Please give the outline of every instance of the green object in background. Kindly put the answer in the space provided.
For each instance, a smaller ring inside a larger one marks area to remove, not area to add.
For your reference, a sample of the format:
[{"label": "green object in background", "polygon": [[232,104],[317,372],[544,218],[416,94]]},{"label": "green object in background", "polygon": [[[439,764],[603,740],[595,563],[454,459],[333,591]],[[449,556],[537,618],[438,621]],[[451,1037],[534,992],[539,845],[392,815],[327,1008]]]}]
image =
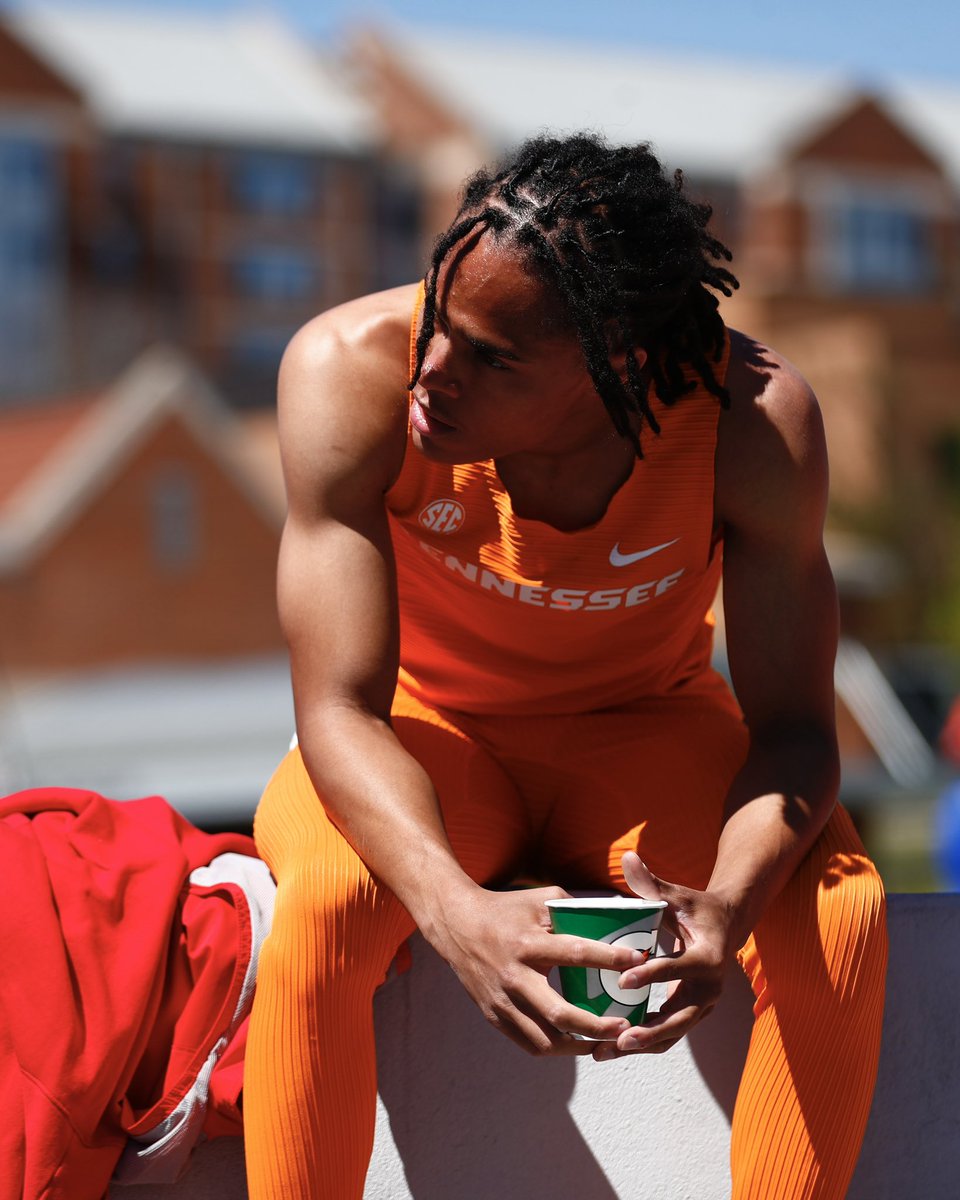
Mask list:
[{"label": "green object in background", "polygon": [[[545,901],[550,913],[553,931],[654,953],[662,914],[666,907],[666,902],[618,896],[578,898]],[[598,1016],[626,1018],[632,1026],[642,1024],[646,1014],[650,988],[623,989],[618,986],[621,971],[561,966],[559,970],[562,994],[569,1002]]]}]

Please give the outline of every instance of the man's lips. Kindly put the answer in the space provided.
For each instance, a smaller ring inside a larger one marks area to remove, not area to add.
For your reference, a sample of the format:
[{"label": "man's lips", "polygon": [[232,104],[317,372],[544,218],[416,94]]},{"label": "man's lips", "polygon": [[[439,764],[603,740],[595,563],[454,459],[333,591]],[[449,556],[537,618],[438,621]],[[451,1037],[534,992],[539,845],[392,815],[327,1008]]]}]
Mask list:
[{"label": "man's lips", "polygon": [[410,405],[410,421],[412,426],[423,435],[433,436],[454,431],[455,427],[447,421],[441,419],[423,407],[415,396]]}]

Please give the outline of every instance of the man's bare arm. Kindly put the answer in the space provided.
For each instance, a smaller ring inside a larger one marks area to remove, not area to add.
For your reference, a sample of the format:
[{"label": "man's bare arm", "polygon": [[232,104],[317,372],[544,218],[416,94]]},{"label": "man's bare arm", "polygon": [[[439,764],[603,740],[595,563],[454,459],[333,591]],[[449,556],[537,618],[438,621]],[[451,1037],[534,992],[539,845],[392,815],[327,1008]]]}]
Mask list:
[{"label": "man's bare arm", "polygon": [[[289,645],[299,738],[304,762],[328,812],[368,864],[385,879],[414,916],[428,886],[449,886],[462,874],[449,847],[433,789],[424,771],[400,746],[389,727],[389,710],[396,682],[398,638],[393,560],[383,496],[399,469],[404,447],[404,362],[396,363],[386,317],[362,310],[354,314],[334,311],[306,328],[291,342],[281,367],[278,398],[281,444],[289,510],[281,545],[278,575],[278,600],[281,623]],[[377,837],[377,829],[390,826],[390,838]],[[350,318],[357,322],[357,331],[343,328]]]},{"label": "man's bare arm", "polygon": [[716,512],[724,531],[724,613],[732,680],[750,731],[749,755],[728,793],[714,871],[704,893],[655,879],[634,854],[624,856],[624,871],[634,891],[667,899],[684,942],[683,953],[654,960],[623,978],[622,986],[676,979],[681,981],[658,1017],[619,1039],[619,1052],[659,1052],[672,1046],[717,1003],[728,963],[819,835],[835,805],[839,771],[834,724],[833,670],[838,624],[835,588],[822,544],[827,494],[827,460],[820,412],[810,389],[790,365],[759,349],[754,366],[733,371],[734,406],[721,418],[723,431],[717,457]]},{"label": "man's bare arm", "polygon": [[770,356],[770,378],[751,410],[742,413],[742,447],[718,461],[717,487],[724,527],[724,606],[731,677],[750,730],[750,756],[729,793],[716,865],[709,888],[736,905],[739,919],[735,935],[741,942],[814,842],[834,808],[839,781],[833,682],[838,626],[836,591],[822,542],[828,490],[826,447],[819,407],[809,387],[790,365]]}]

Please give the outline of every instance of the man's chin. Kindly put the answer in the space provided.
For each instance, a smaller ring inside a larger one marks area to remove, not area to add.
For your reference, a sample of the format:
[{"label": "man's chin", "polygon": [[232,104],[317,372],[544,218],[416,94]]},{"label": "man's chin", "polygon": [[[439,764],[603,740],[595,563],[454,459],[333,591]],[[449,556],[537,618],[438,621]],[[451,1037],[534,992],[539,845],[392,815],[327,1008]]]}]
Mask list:
[{"label": "man's chin", "polygon": [[447,439],[425,436],[415,429],[411,431],[414,447],[426,457],[433,461],[451,464],[461,464],[480,461],[491,456],[480,453],[476,454],[471,453],[470,448],[460,443],[452,444]]}]

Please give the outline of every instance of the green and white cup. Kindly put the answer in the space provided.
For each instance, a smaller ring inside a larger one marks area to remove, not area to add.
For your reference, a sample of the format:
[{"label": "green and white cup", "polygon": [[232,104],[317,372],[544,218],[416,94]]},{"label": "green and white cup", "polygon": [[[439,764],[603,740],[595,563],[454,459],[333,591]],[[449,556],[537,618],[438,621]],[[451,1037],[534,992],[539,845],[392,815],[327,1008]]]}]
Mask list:
[{"label": "green and white cup", "polygon": [[[635,897],[616,896],[557,899],[545,901],[550,913],[553,932],[583,937],[654,954],[662,915],[667,903]],[[560,990],[567,1001],[600,1017],[619,1017],[628,1020],[631,1026],[642,1025],[646,1015],[650,986],[626,989],[617,986],[622,971],[582,967],[559,966]]]}]

